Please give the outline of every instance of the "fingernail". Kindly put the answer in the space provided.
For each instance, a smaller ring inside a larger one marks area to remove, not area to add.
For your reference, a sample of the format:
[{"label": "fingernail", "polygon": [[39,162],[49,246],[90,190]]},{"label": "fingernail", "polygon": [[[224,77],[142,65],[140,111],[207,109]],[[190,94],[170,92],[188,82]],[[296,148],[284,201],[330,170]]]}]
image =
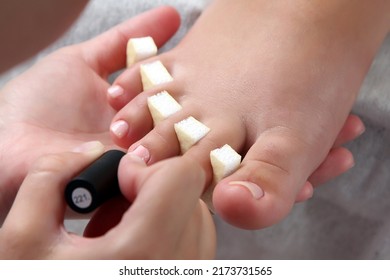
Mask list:
[{"label": "fingernail", "polygon": [[231,186],[239,186],[247,188],[255,199],[259,199],[264,196],[264,191],[257,185],[253,183],[245,181],[232,181],[228,183]]},{"label": "fingernail", "polygon": [[119,138],[123,138],[127,133],[129,129],[129,126],[126,121],[122,120],[120,120],[113,123],[110,128],[111,132],[117,137]]},{"label": "fingernail", "polygon": [[91,142],[86,142],[72,149],[72,152],[79,153],[99,153],[103,152],[105,148],[103,144],[99,141],[89,141]]},{"label": "fingernail", "polygon": [[121,86],[117,85],[112,85],[114,86],[110,86],[107,90],[108,95],[112,98],[116,98],[123,94],[124,92],[124,90]]},{"label": "fingernail", "polygon": [[149,161],[150,157],[150,153],[148,149],[141,145],[139,145],[132,151],[130,151],[127,153],[138,157],[144,161],[146,164]]}]

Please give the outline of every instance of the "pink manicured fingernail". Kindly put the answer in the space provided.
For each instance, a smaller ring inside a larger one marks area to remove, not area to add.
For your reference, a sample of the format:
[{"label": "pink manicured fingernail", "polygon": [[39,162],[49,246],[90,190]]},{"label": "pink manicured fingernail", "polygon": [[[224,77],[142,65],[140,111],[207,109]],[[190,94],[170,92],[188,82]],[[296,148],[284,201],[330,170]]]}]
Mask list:
[{"label": "pink manicured fingernail", "polygon": [[239,186],[247,188],[251,193],[254,199],[259,199],[264,196],[264,191],[257,185],[253,183],[246,181],[233,181],[229,182],[230,187],[231,186]]},{"label": "pink manicured fingernail", "polygon": [[110,87],[109,87],[107,91],[108,95],[112,98],[116,98],[123,94],[124,93],[124,89],[120,86],[118,85],[114,85]]},{"label": "pink manicured fingernail", "polygon": [[119,138],[123,138],[127,133],[129,129],[129,126],[127,122],[123,120],[118,120],[120,121],[117,121],[112,124],[111,125],[110,129],[113,134],[117,137]]},{"label": "pink manicured fingernail", "polygon": [[146,163],[149,161],[150,157],[150,153],[148,149],[141,145],[140,145],[133,150],[134,151],[129,151],[129,155],[130,154],[134,155],[140,158]]}]

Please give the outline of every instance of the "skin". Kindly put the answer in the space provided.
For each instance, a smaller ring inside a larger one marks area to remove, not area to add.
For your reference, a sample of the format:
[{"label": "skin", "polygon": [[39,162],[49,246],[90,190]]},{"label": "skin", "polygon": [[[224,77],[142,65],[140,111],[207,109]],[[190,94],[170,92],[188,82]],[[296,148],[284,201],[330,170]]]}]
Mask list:
[{"label": "skin", "polygon": [[[109,92],[108,97],[113,108],[122,110],[114,117],[111,128],[112,138],[116,144],[142,154],[149,164],[180,154],[179,145],[173,127],[175,123],[191,115],[211,128],[211,132],[184,155],[201,164],[206,171],[208,184],[212,179],[212,172],[209,160],[209,151],[228,144],[245,156],[239,169],[216,185],[213,195],[213,202],[217,213],[230,223],[241,228],[258,229],[277,223],[289,213],[294,203],[312,191],[311,176],[321,165],[329,154],[333,154],[337,137],[346,121],[362,82],[377,50],[389,30],[390,22],[390,2],[383,0],[364,0],[357,3],[345,0],[317,1],[273,1],[257,0],[249,1],[215,0],[176,48],[149,60],[161,60],[175,80],[142,93],[138,64],[122,74],[113,84],[123,91],[114,98]],[[166,89],[184,108],[154,128],[146,104],[146,98]],[[349,160],[349,168],[354,163]]]},{"label": "skin", "polygon": [[[107,128],[115,112],[107,105],[104,95],[109,85],[105,82],[108,75],[123,67],[125,59],[123,46],[129,37],[152,36],[160,47],[177,29],[179,22],[178,14],[172,9],[164,7],[135,18],[88,42],[59,50],[41,61],[28,71],[12,81],[1,90],[0,126],[1,142],[0,164],[4,172],[0,184],[0,210],[4,218],[21,184],[22,185],[12,209],[0,231],[1,257],[7,259],[32,258],[46,259],[137,258],[213,258],[215,251],[215,231],[208,209],[199,198],[203,190],[207,176],[191,157],[177,158],[148,167],[133,153],[124,158],[120,166],[119,177],[124,198],[111,204],[106,205],[93,217],[83,238],[65,232],[63,225],[65,207],[62,196],[65,183],[72,177],[103,152],[103,146],[92,148],[90,142],[81,150],[39,157],[67,150],[89,139],[98,139],[111,146]],[[311,182],[319,183],[335,176],[349,168],[352,157],[346,149],[335,148],[310,178]],[[336,142],[341,144],[354,138],[362,131],[363,126],[358,118],[350,116]],[[306,183],[297,197],[296,201],[304,200],[311,196],[312,183]],[[112,221],[101,227],[97,221]],[[42,204],[48,196],[54,199]],[[106,244],[114,244],[108,251]],[[74,110],[77,103],[80,110]],[[162,244],[156,240],[167,241]],[[135,248],[129,252],[128,247]]]},{"label": "skin", "polygon": [[[109,74],[124,67],[125,55],[124,47],[128,38],[151,35],[159,47],[175,32],[179,25],[179,16],[173,9],[164,7],[131,20],[90,41],[58,50],[40,61],[30,69],[13,80],[1,89],[0,100],[0,166],[3,171],[0,180],[0,224],[3,221],[11,206],[19,187],[33,162],[42,155],[64,151],[85,141],[96,139],[111,146],[108,127],[115,113],[105,99],[105,93],[109,85],[106,80]],[[333,149],[322,165],[314,172],[298,197],[297,201],[307,200],[312,194],[312,186],[325,182],[349,169],[354,160],[351,153],[340,145],[357,137],[365,128],[357,116],[351,116],[347,121],[337,141],[337,148]],[[113,218],[127,209],[128,205],[112,211],[116,206],[112,205],[101,210],[96,220],[102,221],[104,215],[106,223],[92,223],[87,229],[86,235],[95,235],[105,231],[115,225]],[[15,50],[25,47],[17,45]],[[79,110],[75,110],[75,104],[78,105]]]},{"label": "skin", "polygon": [[[208,208],[199,198],[205,183],[205,177],[203,169],[189,161],[175,158],[148,168],[142,160],[136,156],[128,154],[122,159],[120,188],[128,200],[132,202],[132,206],[126,210],[117,226],[108,231],[103,235],[93,238],[83,237],[67,232],[63,224],[66,206],[63,197],[65,185],[69,180],[104,152],[104,146],[98,142],[87,144],[76,152],[67,152],[43,157],[35,163],[21,186],[14,204],[0,232],[0,258],[5,259],[212,259],[215,255],[216,241],[215,227]],[[180,205],[180,212],[173,205]]]},{"label": "skin", "polygon": [[25,1],[15,0],[17,1],[0,1],[0,8],[1,13],[0,22],[0,32],[1,38],[0,51],[2,58],[0,66],[0,73],[14,65],[28,58],[52,42],[65,32],[79,15],[88,2],[87,0],[60,0],[55,1],[47,0]]},{"label": "skin", "polygon": [[0,92],[0,164],[2,171],[2,175],[0,179],[0,223],[3,221],[12,204],[18,189],[31,166],[34,161],[46,154],[66,151],[86,141],[98,140],[104,143],[109,148],[113,146],[109,134],[109,125],[116,112],[107,103],[105,93],[108,87],[107,76],[125,66],[125,46],[128,38],[151,35],[159,46],[168,40],[178,28],[180,21],[179,15],[173,8],[162,7],[136,17],[119,25],[97,37],[86,42],[61,49],[41,60],[27,71],[5,85]]},{"label": "skin", "polygon": [[[131,36],[154,35],[161,46],[178,28],[179,16],[172,8],[163,7],[139,16],[88,42],[60,50],[43,60],[27,72],[9,83],[1,92],[1,110],[2,114],[1,133],[5,140],[1,144],[1,164],[4,169],[8,166],[0,185],[0,202],[3,218],[8,211],[6,206],[14,201],[14,193],[18,193],[11,210],[0,230],[0,259],[210,259],[214,257],[216,244],[215,228],[208,209],[199,198],[205,184],[205,175],[201,167],[187,160],[172,159],[149,168],[135,155],[129,154],[123,158],[119,172],[121,190],[124,196],[105,205],[92,218],[84,237],[68,233],[63,226],[66,206],[63,197],[64,188],[68,181],[103,153],[108,147],[97,141],[84,143],[68,152],[47,155],[52,150],[57,152],[71,147],[93,137],[99,138],[109,144],[107,126],[114,112],[99,95],[108,87],[106,76],[124,66],[123,43]],[[108,217],[118,217],[115,223],[107,223],[103,228],[96,222]],[[78,104],[85,114],[78,115],[73,105]],[[69,84],[70,72],[79,78]],[[182,206],[180,213],[173,207],[166,207],[172,204]],[[103,117],[97,122],[92,117],[99,113]],[[91,117],[87,118],[85,113],[90,111]],[[52,79],[47,79],[49,71],[51,75]],[[42,153],[46,155],[36,160]],[[165,243],[158,242],[162,237]],[[52,92],[59,93],[53,97]],[[60,69],[57,73],[52,69]]]}]

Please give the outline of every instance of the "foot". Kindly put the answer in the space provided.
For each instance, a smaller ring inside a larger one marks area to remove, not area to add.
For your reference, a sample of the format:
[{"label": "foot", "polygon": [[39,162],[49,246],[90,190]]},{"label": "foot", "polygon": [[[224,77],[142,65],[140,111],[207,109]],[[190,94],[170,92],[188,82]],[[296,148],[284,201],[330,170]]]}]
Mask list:
[{"label": "foot", "polygon": [[[313,24],[311,28],[301,28],[300,24],[307,24],[294,14],[288,14],[282,19],[276,15],[280,10],[265,4],[264,11],[254,14],[237,2],[231,1],[229,6],[224,5],[224,1],[215,1],[176,48],[148,61],[161,60],[173,77],[173,81],[141,93],[142,89],[138,64],[124,73],[113,83],[117,94],[108,97],[113,108],[123,108],[114,118],[111,128],[112,136],[116,144],[136,152],[149,164],[180,154],[180,147],[173,128],[175,123],[189,116],[193,116],[212,129],[204,138],[183,155],[200,163],[207,172],[208,182],[212,182],[212,173],[209,158],[210,151],[227,143],[244,156],[241,166],[236,172],[219,182],[214,190],[213,201],[216,212],[233,225],[244,228],[255,229],[266,227],[278,222],[289,213],[294,203],[310,196],[311,184],[306,181],[321,165],[334,145],[351,109],[361,82],[369,65],[370,58],[358,59],[359,52],[350,53],[348,43],[336,41],[330,48],[328,34],[321,26]],[[146,102],[147,97],[155,94],[166,89],[184,108],[154,127]],[[246,13],[246,19],[237,24],[232,15]],[[346,170],[354,162],[344,162]]]}]

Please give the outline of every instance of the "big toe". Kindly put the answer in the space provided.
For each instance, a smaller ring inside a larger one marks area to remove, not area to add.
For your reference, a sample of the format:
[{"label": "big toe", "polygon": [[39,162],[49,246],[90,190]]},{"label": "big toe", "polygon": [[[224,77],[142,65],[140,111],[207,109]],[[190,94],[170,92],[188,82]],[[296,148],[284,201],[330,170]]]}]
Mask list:
[{"label": "big toe", "polygon": [[313,160],[313,148],[299,138],[283,133],[275,133],[271,132],[262,134],[248,151],[239,169],[233,174],[219,182],[215,188],[213,195],[213,204],[217,213],[227,222],[238,227],[248,229],[258,229],[270,226],[280,221],[288,215],[306,183],[308,176],[316,169],[315,162],[321,162],[321,159]]}]

